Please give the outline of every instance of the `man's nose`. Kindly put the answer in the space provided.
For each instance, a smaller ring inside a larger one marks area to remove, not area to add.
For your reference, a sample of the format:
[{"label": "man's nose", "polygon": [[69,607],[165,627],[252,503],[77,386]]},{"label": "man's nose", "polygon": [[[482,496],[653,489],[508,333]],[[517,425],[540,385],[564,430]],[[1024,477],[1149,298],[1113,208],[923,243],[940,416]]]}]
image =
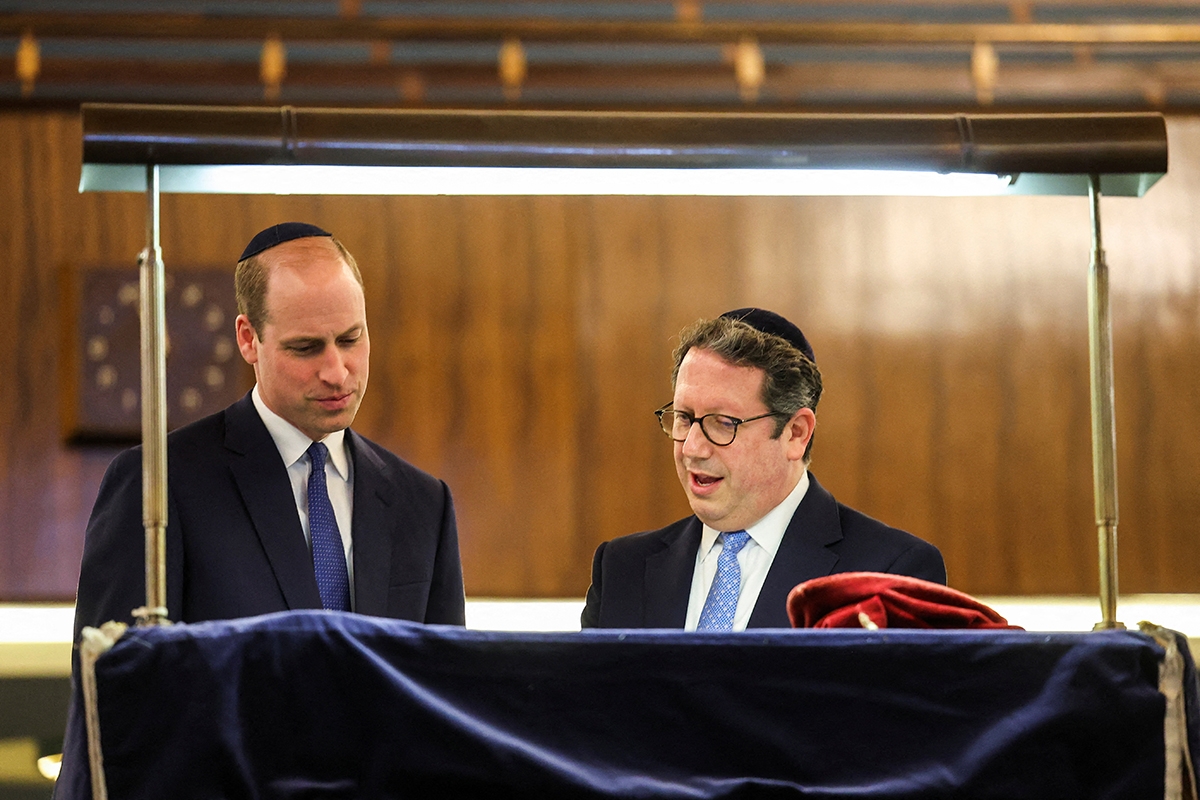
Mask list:
[{"label": "man's nose", "polygon": [[701,423],[697,420],[691,426],[682,444],[682,451],[684,455],[691,456],[704,456],[711,450],[711,443],[704,434],[701,428]]},{"label": "man's nose", "polygon": [[322,381],[331,385],[342,385],[349,373],[344,356],[337,347],[330,347],[323,360],[319,374]]}]

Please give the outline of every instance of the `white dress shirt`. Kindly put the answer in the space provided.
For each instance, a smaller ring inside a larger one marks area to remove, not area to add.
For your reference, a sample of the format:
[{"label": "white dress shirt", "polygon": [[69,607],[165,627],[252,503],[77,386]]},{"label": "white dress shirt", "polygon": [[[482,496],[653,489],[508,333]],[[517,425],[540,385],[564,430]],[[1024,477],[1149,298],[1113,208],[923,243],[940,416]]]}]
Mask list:
[{"label": "white dress shirt", "polygon": [[[740,569],[741,589],[732,629],[737,632],[745,629],[785,532],[796,510],[806,494],[810,482],[806,469],[797,484],[785,499],[756,523],[746,529],[750,538],[737,556]],[[684,630],[695,631],[717,569],[718,559],[723,547],[718,538],[720,532],[704,524],[692,582]]]},{"label": "white dress shirt", "polygon": [[[275,443],[287,470],[304,535],[311,553],[311,537],[308,512],[307,485],[312,465],[306,453],[313,442],[308,436],[268,408],[263,401],[256,384],[252,392],[252,400],[263,422]],[[341,537],[347,565],[352,610],[354,605],[354,589],[353,544],[351,526],[353,506],[353,480],[352,463],[347,451],[344,429],[330,434],[322,440],[330,452],[325,467],[328,493]]]}]

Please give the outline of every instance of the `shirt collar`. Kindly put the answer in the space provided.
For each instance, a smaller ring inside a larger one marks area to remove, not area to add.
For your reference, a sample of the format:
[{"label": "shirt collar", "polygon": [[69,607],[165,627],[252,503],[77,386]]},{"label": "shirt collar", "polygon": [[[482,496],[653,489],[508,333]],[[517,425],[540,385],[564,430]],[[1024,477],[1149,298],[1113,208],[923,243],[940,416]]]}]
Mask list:
[{"label": "shirt collar", "polygon": [[[745,529],[751,539],[773,559],[790,522],[806,493],[810,483],[807,469],[805,469],[796,485],[786,498],[757,522]],[[708,558],[720,532],[703,524],[700,550],[702,554],[701,563]]]},{"label": "shirt collar", "polygon": [[[290,467],[305,456],[313,441],[296,427],[267,407],[260,394],[257,383],[251,393],[255,408],[275,443],[286,467]],[[349,463],[345,446],[345,430],[339,430],[328,435],[320,441],[325,442],[330,454],[329,461],[343,480],[349,480]]]}]

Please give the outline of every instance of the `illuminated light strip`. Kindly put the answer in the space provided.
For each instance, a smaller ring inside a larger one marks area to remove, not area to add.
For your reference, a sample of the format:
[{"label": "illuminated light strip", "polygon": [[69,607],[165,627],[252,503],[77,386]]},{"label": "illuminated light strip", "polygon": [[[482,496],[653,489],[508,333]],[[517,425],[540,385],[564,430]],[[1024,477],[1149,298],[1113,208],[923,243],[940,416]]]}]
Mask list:
[{"label": "illuminated light strip", "polygon": [[23,643],[27,644],[70,643],[73,628],[74,612],[74,605],[40,604],[0,604],[0,643],[5,644]]},{"label": "illuminated light strip", "polygon": [[[159,168],[162,193],[374,195],[554,195],[821,196],[989,196],[1011,193],[1019,182],[1006,175],[877,170],[608,168],[410,167],[296,165],[164,165]],[[145,191],[145,167],[140,165],[85,164],[80,191]]]},{"label": "illuminated light strip", "polygon": [[[467,627],[481,630],[556,631],[578,630],[584,600],[567,600],[471,599],[467,604]],[[1100,617],[1096,598],[1084,596],[1000,596],[977,598],[1007,618],[1009,622],[1031,631],[1090,631]],[[1118,607],[1119,616],[1132,630],[1143,619],[1187,634],[1196,645],[1200,645],[1200,594],[1144,594],[1123,596]]]}]

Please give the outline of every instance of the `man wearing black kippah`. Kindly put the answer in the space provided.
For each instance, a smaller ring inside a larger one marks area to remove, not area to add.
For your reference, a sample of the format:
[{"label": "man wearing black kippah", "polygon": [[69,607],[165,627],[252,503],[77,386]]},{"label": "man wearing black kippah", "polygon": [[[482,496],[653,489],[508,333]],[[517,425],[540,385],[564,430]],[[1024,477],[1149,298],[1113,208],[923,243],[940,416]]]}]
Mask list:
[{"label": "man wearing black kippah", "polygon": [[[446,485],[349,429],[367,386],[370,348],[361,275],[351,254],[327,232],[306,223],[282,223],[257,234],[240,257],[234,277],[239,309],[235,330],[241,355],[255,368],[255,389],[225,410],[173,432],[168,439],[167,595],[169,618],[185,622],[235,618],[293,609],[332,609],[429,623],[464,624],[464,595],[453,504]],[[107,470],[87,528],[74,631],[110,620],[131,622],[131,610],[144,604],[141,452],[139,447],[119,455]]]},{"label": "man wearing black kippah", "polygon": [[802,581],[835,573],[866,571],[903,574],[944,584],[947,578],[942,558],[935,546],[838,503],[808,470],[822,382],[811,347],[799,328],[774,312],[745,307],[685,328],[674,354],[673,401],[655,412],[673,444],[677,472],[694,514],[660,530],[630,535],[601,544],[594,556],[591,585],[581,620],[583,627],[648,628],[724,631],[761,627],[790,627],[785,598]]}]

